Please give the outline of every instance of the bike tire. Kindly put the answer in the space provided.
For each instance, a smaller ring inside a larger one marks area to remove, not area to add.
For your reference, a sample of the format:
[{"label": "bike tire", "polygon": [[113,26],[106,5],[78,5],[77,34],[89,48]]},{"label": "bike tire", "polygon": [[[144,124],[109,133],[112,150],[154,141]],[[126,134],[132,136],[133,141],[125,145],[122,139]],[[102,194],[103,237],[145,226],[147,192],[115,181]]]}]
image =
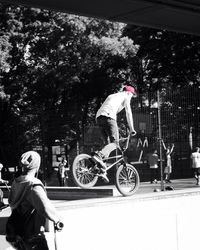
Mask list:
[{"label": "bike tire", "polygon": [[118,168],[116,172],[116,186],[119,192],[124,196],[130,196],[134,194],[138,189],[139,188],[140,180],[139,175],[135,167],[130,164],[126,163],[127,164],[121,164]]},{"label": "bike tire", "polygon": [[72,173],[75,184],[80,187],[84,189],[93,187],[96,183],[98,179],[98,176],[93,173],[92,170],[94,166],[90,160],[91,156],[87,154],[80,154],[75,158],[73,163],[72,166]]}]

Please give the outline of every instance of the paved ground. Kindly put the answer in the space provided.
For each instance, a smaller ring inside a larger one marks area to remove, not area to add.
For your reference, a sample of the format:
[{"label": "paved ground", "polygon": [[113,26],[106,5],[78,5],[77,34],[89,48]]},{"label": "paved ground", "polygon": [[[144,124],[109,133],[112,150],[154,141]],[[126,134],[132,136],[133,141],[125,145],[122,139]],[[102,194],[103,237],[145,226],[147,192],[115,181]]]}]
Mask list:
[{"label": "paved ground", "polygon": [[[173,187],[173,191],[161,191],[161,183],[152,184],[145,182],[141,183],[139,190],[131,197],[122,197],[115,188],[114,186],[106,186],[96,187],[101,189],[105,188],[112,187],[114,191],[114,195],[113,197],[78,200],[68,201],[64,201],[54,200],[53,202],[56,208],[60,211],[66,210],[67,209],[71,209],[79,207],[93,206],[104,203],[112,203],[125,201],[129,202],[129,199],[156,199],[162,196],[185,195],[189,195],[195,192],[200,192],[200,187],[196,186],[194,179],[183,179],[179,180],[172,180],[172,184],[164,184],[164,187],[170,186]],[[10,213],[10,209],[8,208],[0,212],[0,250],[4,250],[9,247],[9,246],[5,240],[5,224],[8,217]]]}]

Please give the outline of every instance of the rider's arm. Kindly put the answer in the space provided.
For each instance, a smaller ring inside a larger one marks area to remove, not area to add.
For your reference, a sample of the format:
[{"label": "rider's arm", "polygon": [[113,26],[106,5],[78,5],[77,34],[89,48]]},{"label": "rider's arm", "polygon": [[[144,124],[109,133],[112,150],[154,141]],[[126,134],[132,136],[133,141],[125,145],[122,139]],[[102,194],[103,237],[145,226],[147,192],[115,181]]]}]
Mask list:
[{"label": "rider's arm", "polygon": [[125,102],[125,108],[127,121],[129,126],[130,132],[135,132],[133,121],[132,111],[130,105],[130,99],[126,99]]},{"label": "rider's arm", "polygon": [[29,201],[38,212],[39,213],[46,218],[56,223],[61,219],[53,205],[47,196],[47,195],[44,189],[41,185],[34,185],[32,188],[30,193],[27,198]]},{"label": "rider's arm", "polygon": [[174,144],[173,143],[171,150],[170,149],[170,154],[173,152],[174,148]]},{"label": "rider's arm", "polygon": [[166,150],[167,149],[163,140],[161,140],[162,142],[163,148]]}]

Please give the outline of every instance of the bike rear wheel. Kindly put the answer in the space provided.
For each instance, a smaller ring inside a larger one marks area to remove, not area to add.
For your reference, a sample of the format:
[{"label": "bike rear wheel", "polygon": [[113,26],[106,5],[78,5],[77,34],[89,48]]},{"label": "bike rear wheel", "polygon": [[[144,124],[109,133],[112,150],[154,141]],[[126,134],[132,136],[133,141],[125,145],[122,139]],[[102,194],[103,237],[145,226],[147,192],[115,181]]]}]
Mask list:
[{"label": "bike rear wheel", "polygon": [[90,155],[86,154],[79,154],[74,160],[72,167],[72,173],[74,181],[76,185],[82,188],[88,188],[93,187],[96,183],[98,179],[98,176],[93,172],[94,167],[93,163],[90,161],[91,157]]},{"label": "bike rear wheel", "polygon": [[119,192],[124,196],[130,196],[132,195],[138,190],[140,181],[138,172],[137,171],[133,165],[127,163],[125,164],[121,164],[118,168],[116,172],[116,186]]}]

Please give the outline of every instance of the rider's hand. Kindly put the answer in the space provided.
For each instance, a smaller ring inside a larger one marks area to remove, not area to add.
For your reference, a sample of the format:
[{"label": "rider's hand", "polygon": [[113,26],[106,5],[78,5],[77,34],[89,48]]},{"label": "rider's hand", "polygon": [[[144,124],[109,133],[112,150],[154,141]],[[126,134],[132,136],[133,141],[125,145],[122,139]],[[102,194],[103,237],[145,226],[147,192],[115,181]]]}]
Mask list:
[{"label": "rider's hand", "polygon": [[64,225],[64,223],[60,221],[59,221],[55,224],[55,228],[57,231],[61,231],[63,229]]},{"label": "rider's hand", "polygon": [[136,135],[138,133],[134,130],[132,131],[131,131],[130,135],[131,133],[131,137],[132,136]]}]

